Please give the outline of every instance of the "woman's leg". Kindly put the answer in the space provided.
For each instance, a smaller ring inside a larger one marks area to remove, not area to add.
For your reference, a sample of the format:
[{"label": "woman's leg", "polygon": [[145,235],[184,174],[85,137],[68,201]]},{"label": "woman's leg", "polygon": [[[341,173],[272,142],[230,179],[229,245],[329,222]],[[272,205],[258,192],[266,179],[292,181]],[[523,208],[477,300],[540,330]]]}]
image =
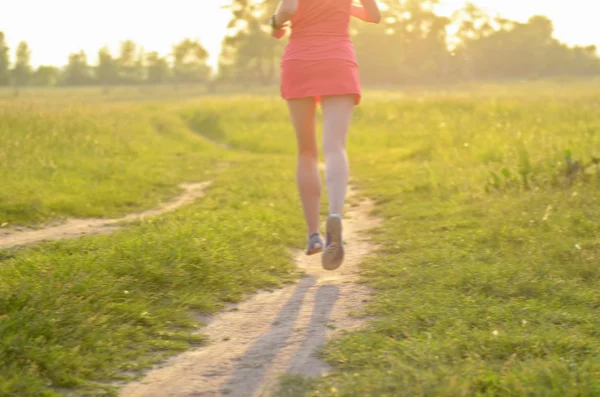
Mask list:
[{"label": "woman's leg", "polygon": [[302,203],[309,236],[319,233],[320,199],[321,195],[321,184],[318,167],[318,152],[316,134],[316,106],[314,98],[304,98],[288,100],[288,105],[292,122],[296,132],[298,153],[297,172],[297,183]]},{"label": "woman's leg", "polygon": [[322,98],[323,116],[323,148],[326,166],[326,179],[329,201],[329,210],[330,214],[342,215],[346,195],[349,176],[349,169],[348,160],[346,152],[346,144],[348,132],[352,118],[353,109],[355,105],[355,96],[351,95],[344,95],[342,96],[328,96]]},{"label": "woman's leg", "polygon": [[346,142],[355,103],[355,96],[330,96],[322,98],[323,112],[323,147],[326,165],[326,178],[329,200],[329,214],[326,224],[326,245],[322,260],[322,266],[327,270],[336,270],[344,261],[344,252],[342,234],[342,217],[349,176],[349,168],[346,150]]}]

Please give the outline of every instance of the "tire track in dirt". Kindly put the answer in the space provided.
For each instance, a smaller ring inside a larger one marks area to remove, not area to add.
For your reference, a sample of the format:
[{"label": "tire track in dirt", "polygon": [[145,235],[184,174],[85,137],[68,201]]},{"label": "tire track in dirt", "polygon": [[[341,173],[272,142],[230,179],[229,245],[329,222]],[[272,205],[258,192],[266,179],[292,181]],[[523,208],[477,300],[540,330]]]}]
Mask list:
[{"label": "tire track in dirt", "polygon": [[126,385],[121,392],[121,397],[263,397],[271,394],[279,376],[292,374],[313,377],[323,376],[329,370],[315,353],[332,337],[342,331],[356,329],[364,326],[364,321],[350,316],[354,312],[359,312],[370,297],[369,288],[357,283],[359,276],[359,264],[377,248],[365,238],[365,232],[379,225],[379,220],[369,216],[374,204],[367,199],[349,207],[345,215],[344,232],[347,254],[346,260],[342,267],[333,273],[321,269],[319,255],[308,257],[301,252],[294,258],[305,275],[298,283],[272,292],[261,292],[231,309],[206,320],[209,324],[200,331],[210,339],[209,345],[189,351],[174,357],[147,373],[142,380]]},{"label": "tire track in dirt", "polygon": [[55,226],[39,229],[31,229],[19,231],[7,229],[0,229],[0,249],[4,249],[19,246],[27,245],[46,241],[80,237],[86,235],[90,235],[107,234],[120,228],[120,223],[129,222],[163,214],[177,209],[192,202],[196,199],[202,197],[211,182],[203,182],[199,183],[191,183],[179,185],[183,189],[183,193],[172,200],[156,208],[140,213],[132,214],[116,219],[69,219],[65,223]]}]

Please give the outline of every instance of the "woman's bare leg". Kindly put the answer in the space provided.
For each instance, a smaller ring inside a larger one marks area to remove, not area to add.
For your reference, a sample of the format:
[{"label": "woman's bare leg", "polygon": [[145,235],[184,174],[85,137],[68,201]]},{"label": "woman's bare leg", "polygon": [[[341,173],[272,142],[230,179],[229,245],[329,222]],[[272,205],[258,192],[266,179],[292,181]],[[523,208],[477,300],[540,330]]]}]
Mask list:
[{"label": "woman's bare leg", "polygon": [[322,266],[327,270],[335,270],[344,262],[344,251],[342,235],[342,216],[347,190],[349,175],[349,167],[346,149],[346,144],[348,132],[352,118],[353,109],[355,105],[355,97],[348,95],[343,96],[329,96],[323,98],[323,147],[326,165],[326,178],[329,200],[329,214],[326,224],[326,245],[322,259]]},{"label": "woman's bare leg", "polygon": [[346,144],[348,132],[351,124],[353,111],[355,104],[355,97],[352,95],[344,95],[342,96],[333,96],[323,97],[322,101],[323,111],[323,148],[326,166],[326,179],[329,201],[329,210],[330,214],[342,215],[346,196],[349,176],[349,167],[346,149]]},{"label": "woman's bare leg", "polygon": [[288,100],[288,105],[292,122],[296,132],[298,153],[297,172],[297,183],[302,203],[309,236],[319,233],[320,201],[321,195],[321,184],[318,166],[318,151],[316,135],[316,104],[314,98],[304,98]]}]

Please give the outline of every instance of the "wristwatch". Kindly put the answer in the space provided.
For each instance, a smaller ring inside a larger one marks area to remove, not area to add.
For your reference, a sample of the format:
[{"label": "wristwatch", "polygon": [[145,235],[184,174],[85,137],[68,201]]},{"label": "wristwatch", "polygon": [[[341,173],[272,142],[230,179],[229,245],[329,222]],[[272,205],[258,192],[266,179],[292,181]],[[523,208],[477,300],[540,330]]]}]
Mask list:
[{"label": "wristwatch", "polygon": [[278,30],[282,28],[282,26],[278,25],[277,26],[276,14],[273,14],[269,20],[271,28],[274,30]]}]

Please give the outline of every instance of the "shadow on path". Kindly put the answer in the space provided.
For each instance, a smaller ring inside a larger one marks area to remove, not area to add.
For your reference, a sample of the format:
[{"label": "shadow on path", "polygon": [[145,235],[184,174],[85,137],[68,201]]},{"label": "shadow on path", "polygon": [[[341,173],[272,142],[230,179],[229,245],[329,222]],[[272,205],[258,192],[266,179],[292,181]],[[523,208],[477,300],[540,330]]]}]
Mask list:
[{"label": "shadow on path", "polygon": [[[267,332],[260,337],[255,342],[240,359],[233,372],[232,376],[223,389],[223,396],[234,397],[246,397],[255,395],[259,390],[265,375],[269,370],[270,365],[277,356],[280,350],[285,347],[288,340],[296,331],[296,321],[300,313],[309,290],[315,286],[317,280],[316,276],[308,276],[301,281],[288,301],[281,309],[278,315]],[[315,302],[312,313],[310,323],[305,330],[304,340],[300,349],[290,361],[290,371],[317,376],[321,374],[322,363],[315,355],[315,351],[326,343],[327,326],[335,303],[339,296],[339,287],[332,285],[324,285],[317,288],[313,298]]]}]

